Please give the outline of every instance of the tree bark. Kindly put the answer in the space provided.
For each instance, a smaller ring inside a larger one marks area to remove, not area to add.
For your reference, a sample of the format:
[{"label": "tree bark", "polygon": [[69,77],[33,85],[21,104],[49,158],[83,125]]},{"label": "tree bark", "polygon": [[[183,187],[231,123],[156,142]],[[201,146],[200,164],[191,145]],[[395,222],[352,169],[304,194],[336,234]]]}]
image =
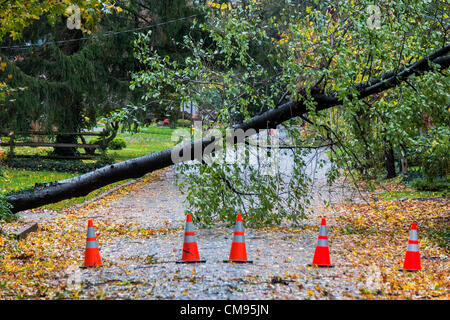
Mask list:
[{"label": "tree bark", "polygon": [[[171,154],[176,147],[101,168],[89,173],[73,178],[47,184],[17,193],[7,195],[6,199],[13,207],[12,211],[17,212],[61,201],[70,198],[84,196],[97,189],[115,182],[131,178],[138,178],[150,172],[173,165]],[[357,92],[356,96],[349,96],[350,99],[361,99],[384,91],[396,86],[413,74],[419,74],[425,71],[433,70],[429,62],[431,61],[439,65],[442,70],[450,65],[450,56],[446,56],[450,50],[450,46],[446,46],[403,69],[391,71],[377,78],[355,85]],[[306,106],[302,101],[290,101],[282,105],[254,117],[248,121],[234,126],[230,129],[255,129],[255,131],[273,128],[285,121],[309,112]],[[327,95],[317,93],[312,96],[316,103],[316,110],[319,111],[343,104],[337,93]],[[215,140],[211,136],[189,142],[191,149],[191,159],[194,159],[194,150],[203,150]]]},{"label": "tree bark", "polygon": [[386,178],[389,179],[396,177],[395,161],[394,152],[394,151],[391,144],[387,142],[387,146],[385,152],[385,160],[386,174],[387,172]]}]

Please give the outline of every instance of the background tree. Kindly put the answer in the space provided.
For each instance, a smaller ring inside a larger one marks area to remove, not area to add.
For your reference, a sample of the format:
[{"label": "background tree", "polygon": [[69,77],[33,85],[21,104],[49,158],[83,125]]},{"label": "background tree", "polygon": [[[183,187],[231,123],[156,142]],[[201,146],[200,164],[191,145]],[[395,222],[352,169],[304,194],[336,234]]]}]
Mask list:
[{"label": "background tree", "polygon": [[[155,4],[142,1],[117,1],[114,6],[107,6],[108,12],[95,26],[96,32],[86,38],[84,29],[68,29],[66,16],[54,18],[48,13],[23,30],[23,38],[28,43],[41,43],[31,49],[15,47],[15,42],[4,41],[10,48],[2,49],[6,54],[1,57],[6,64],[3,73],[8,86],[27,89],[12,92],[0,114],[2,126],[12,130],[29,131],[33,122],[49,132],[56,127],[59,133],[74,132],[95,126],[98,120],[115,110],[119,110],[130,104],[139,104],[142,93],[129,90],[130,73],[139,67],[132,54],[133,50],[134,29],[155,25],[155,32],[158,36],[157,48],[165,52],[175,54],[172,43],[188,21],[181,20],[177,23],[164,24],[176,15],[190,14],[184,1],[163,2]],[[76,143],[76,137],[58,134],[56,142]],[[54,150],[60,155],[71,155],[77,151],[73,148],[58,148]],[[144,122],[147,112],[141,112],[134,115]],[[81,26],[94,19],[82,17]],[[151,107],[146,105],[145,111]]]}]

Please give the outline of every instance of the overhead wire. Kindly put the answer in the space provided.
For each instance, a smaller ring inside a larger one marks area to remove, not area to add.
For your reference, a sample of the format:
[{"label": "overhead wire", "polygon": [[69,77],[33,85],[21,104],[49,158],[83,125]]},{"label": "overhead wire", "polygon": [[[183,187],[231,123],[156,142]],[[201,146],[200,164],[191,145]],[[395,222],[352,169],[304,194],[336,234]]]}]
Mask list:
[{"label": "overhead wire", "polygon": [[20,45],[6,46],[0,46],[0,49],[14,49],[19,50],[24,49],[28,49],[32,47],[39,47],[48,45],[57,44],[55,45],[66,43],[80,41],[95,39],[103,37],[108,37],[120,34],[140,31],[153,28],[160,26],[169,24],[184,20],[190,19],[199,16],[206,14],[201,12],[200,14],[196,14],[171,20],[141,27],[124,30],[116,31],[110,31],[99,34],[97,34],[87,37],[79,37],[81,38],[63,40],[43,42],[39,43],[33,43]]}]

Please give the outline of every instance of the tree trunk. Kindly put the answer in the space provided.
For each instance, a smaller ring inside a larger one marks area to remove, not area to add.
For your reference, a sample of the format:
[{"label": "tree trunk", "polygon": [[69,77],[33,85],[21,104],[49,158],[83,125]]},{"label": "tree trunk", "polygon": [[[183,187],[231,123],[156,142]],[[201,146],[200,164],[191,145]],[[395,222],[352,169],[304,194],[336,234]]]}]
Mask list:
[{"label": "tree trunk", "polygon": [[[101,168],[86,174],[66,180],[51,183],[29,190],[7,195],[6,199],[13,207],[12,211],[16,212],[57,202],[70,198],[84,196],[97,189],[115,182],[131,178],[137,178],[159,169],[173,165],[171,154],[173,150],[178,150],[179,146],[169,149]],[[450,65],[450,56],[446,56],[450,50],[450,46],[447,46],[410,65],[403,69],[390,71],[378,78],[356,85],[357,96],[349,96],[350,99],[356,98],[361,99],[384,91],[396,86],[413,74],[419,74],[424,71],[432,70],[430,60],[444,69]],[[262,129],[273,128],[287,120],[307,113],[308,109],[303,102],[291,101],[254,117],[248,121],[235,126],[230,129],[253,129],[257,132]],[[316,110],[319,111],[343,104],[337,93],[326,95],[318,93],[312,96],[316,103]],[[191,159],[194,159],[194,150],[203,150],[215,140],[209,137],[189,142],[191,149]]]},{"label": "tree trunk", "polygon": [[[78,98],[71,105],[69,105],[65,114],[66,119],[65,120],[58,130],[63,133],[66,132],[79,132],[79,125],[81,117],[81,103]],[[58,156],[66,157],[71,157],[78,156],[79,153],[76,147],[54,147],[54,154]],[[58,134],[56,137],[56,143],[66,143],[77,144],[77,136],[66,135],[62,134]],[[67,97],[67,100],[70,101],[70,97]]]},{"label": "tree trunk", "polygon": [[390,143],[388,143],[388,147],[385,151],[385,163],[387,175],[386,178],[389,179],[396,177],[394,151]]},{"label": "tree trunk", "polygon": [[[75,147],[55,147],[54,150],[54,154],[58,156],[67,157],[72,157],[77,156],[80,154],[79,153]],[[65,143],[76,144],[77,142],[77,136],[65,135],[58,135],[57,134],[55,143]]]},{"label": "tree trunk", "polygon": [[401,146],[400,153],[401,172],[403,175],[407,175],[408,167],[407,155],[407,151],[406,146],[402,144]]}]

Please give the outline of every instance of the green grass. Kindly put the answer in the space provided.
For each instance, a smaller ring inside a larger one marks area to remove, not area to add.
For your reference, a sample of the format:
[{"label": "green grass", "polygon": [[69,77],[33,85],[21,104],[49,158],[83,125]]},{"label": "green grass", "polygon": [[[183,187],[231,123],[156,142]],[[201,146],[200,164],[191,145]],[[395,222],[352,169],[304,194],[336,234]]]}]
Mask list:
[{"label": "green grass", "polygon": [[166,127],[151,127],[147,128],[143,128],[141,132],[137,133],[119,133],[118,136],[124,139],[127,144],[127,147],[121,150],[108,150],[108,155],[112,156],[118,161],[123,161],[155,152],[161,151],[174,146],[174,142],[171,141],[171,136],[174,130],[176,130]]},{"label": "green grass", "polygon": [[[179,127],[175,129],[169,127],[165,127],[149,126],[150,127],[145,127],[141,129],[141,132],[144,133],[156,135],[168,135],[170,136],[173,132],[174,130],[182,128],[183,127]],[[183,128],[188,130],[190,130],[187,128]]]},{"label": "green grass", "polygon": [[386,191],[384,192],[378,193],[373,196],[376,197],[378,201],[386,201],[397,200],[403,198],[413,199],[418,198],[429,198],[440,197],[445,196],[445,192],[436,192],[416,191]]},{"label": "green grass", "polygon": [[[175,145],[171,140],[171,136],[174,130],[168,127],[160,127],[153,126],[144,128],[138,133],[118,133],[117,136],[122,138],[127,142],[127,147],[121,150],[108,150],[107,154],[114,157],[115,161],[119,162],[169,148]],[[45,183],[62,180],[76,176],[78,174],[49,171],[32,171],[20,169],[8,168],[2,168],[4,176],[0,178],[0,190],[7,192],[16,191],[32,187],[37,183]],[[43,207],[49,209],[60,210],[69,206],[81,203],[94,197],[114,186],[126,182],[122,181],[97,190],[84,197],[75,198],[66,200]],[[17,148],[16,153],[25,154],[45,154],[46,151],[51,151],[51,148],[27,148]],[[9,148],[3,147],[0,151],[7,152]]]},{"label": "green grass", "polygon": [[[37,183],[46,183],[58,180],[64,180],[76,176],[76,174],[68,173],[44,171],[32,171],[20,169],[16,169],[2,168],[3,175],[0,179],[0,190],[7,192],[17,191],[33,187]],[[73,198],[42,207],[45,208],[55,210],[60,210],[73,205],[82,203],[96,196],[114,186],[124,183],[126,181],[121,181],[102,188],[95,191],[84,197]]]},{"label": "green grass", "polygon": [[46,183],[51,182],[57,180],[63,180],[75,176],[75,174],[58,172],[40,171],[31,171],[20,169],[2,168],[3,175],[0,179],[0,189],[4,192],[18,191],[24,189],[34,186],[35,183]]}]

